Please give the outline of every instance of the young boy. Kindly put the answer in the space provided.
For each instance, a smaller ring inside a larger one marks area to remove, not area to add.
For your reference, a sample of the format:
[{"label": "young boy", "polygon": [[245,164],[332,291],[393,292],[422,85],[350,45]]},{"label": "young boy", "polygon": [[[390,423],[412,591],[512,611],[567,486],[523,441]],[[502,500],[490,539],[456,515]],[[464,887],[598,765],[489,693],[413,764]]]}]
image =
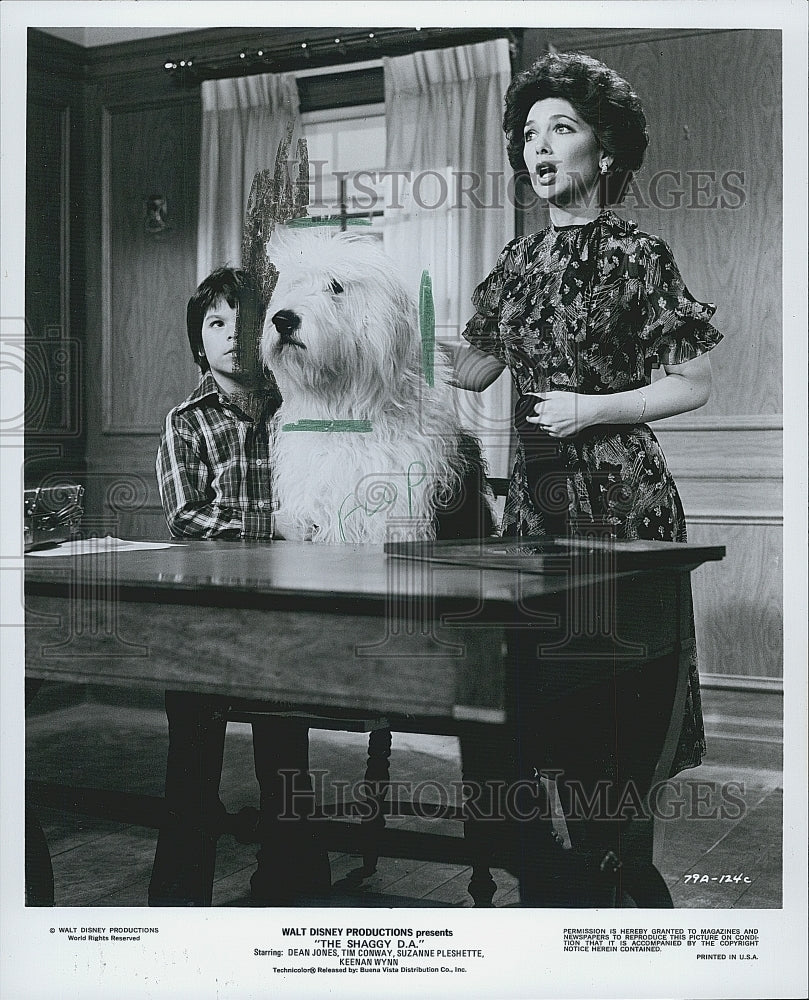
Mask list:
[{"label": "young boy", "polygon": [[[167,525],[174,538],[270,540],[274,534],[270,460],[270,419],[282,401],[272,374],[262,373],[253,359],[265,308],[257,285],[246,271],[222,267],[208,276],[188,300],[187,333],[194,359],[201,371],[201,382],[186,400],[168,412],[155,465]],[[225,811],[219,797],[227,713],[232,703],[225,697],[168,691],[165,698],[169,735],[165,798],[169,816],[159,835],[149,891],[149,905],[211,905],[216,843]],[[300,812],[301,790],[312,788],[308,773],[308,729],[299,719],[270,717],[253,722],[255,770],[260,787],[259,865],[250,882],[253,902],[273,904],[289,902],[298,891],[321,895],[331,886],[327,853],[318,847],[310,823],[277,819],[289,804],[290,782],[278,770],[295,771],[296,802]]]}]

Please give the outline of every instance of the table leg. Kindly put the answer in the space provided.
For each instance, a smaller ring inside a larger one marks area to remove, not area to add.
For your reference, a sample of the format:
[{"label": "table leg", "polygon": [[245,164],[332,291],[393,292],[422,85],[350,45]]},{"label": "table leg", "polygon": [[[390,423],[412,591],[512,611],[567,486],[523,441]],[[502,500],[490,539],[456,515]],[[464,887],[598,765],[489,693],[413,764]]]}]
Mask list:
[{"label": "table leg", "polygon": [[33,807],[27,803],[25,809],[25,900],[27,906],[54,906],[54,882],[52,865],[47,842]]},{"label": "table leg", "polygon": [[250,881],[252,904],[269,906],[290,905],[302,896],[324,897],[332,888],[328,854],[321,843],[318,823],[312,819],[316,811],[314,784],[309,769],[309,731],[306,719],[257,716],[253,723],[254,761],[261,794],[260,807],[258,866]]},{"label": "table leg", "polygon": [[217,841],[225,822],[225,810],[219,798],[227,714],[228,700],[222,697],[167,691],[165,697],[169,734],[165,787],[166,813],[159,831],[148,895],[149,906],[211,906]]},{"label": "table leg", "polygon": [[[48,844],[32,803],[26,802],[25,809],[25,900],[27,906],[54,906],[54,884],[53,871]],[[42,685],[42,680],[25,679],[25,707],[29,706]]]},{"label": "table leg", "polygon": [[376,871],[379,854],[379,842],[385,828],[385,802],[389,787],[390,772],[389,761],[391,753],[392,737],[390,729],[375,729],[369,733],[368,756],[365,778],[368,798],[373,807],[373,813],[362,821],[363,859],[363,876],[371,875]]},{"label": "table leg", "polygon": [[497,734],[461,735],[460,744],[465,800],[464,806],[465,818],[464,836],[472,867],[472,875],[468,889],[476,908],[491,907],[497,887],[490,870],[496,853],[503,854],[503,846],[508,839],[505,829],[508,825],[505,813],[505,792],[510,771],[504,739]]}]

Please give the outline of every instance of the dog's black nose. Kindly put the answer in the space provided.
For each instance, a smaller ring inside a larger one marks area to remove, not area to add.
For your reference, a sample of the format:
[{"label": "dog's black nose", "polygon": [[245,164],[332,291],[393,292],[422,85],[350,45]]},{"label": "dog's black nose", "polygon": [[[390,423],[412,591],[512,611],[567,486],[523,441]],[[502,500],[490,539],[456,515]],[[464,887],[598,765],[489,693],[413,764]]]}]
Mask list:
[{"label": "dog's black nose", "polygon": [[274,314],[271,321],[276,328],[278,332],[282,337],[291,335],[300,327],[300,317],[290,310],[283,309]]}]

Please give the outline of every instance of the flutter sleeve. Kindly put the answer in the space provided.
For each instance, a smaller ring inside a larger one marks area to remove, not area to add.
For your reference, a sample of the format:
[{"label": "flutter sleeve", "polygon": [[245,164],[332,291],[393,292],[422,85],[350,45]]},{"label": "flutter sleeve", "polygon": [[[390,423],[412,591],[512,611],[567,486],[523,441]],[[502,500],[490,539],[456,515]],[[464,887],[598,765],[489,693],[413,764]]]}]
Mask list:
[{"label": "flutter sleeve", "polygon": [[669,246],[662,240],[652,239],[644,242],[624,262],[631,283],[637,283],[641,325],[638,334],[646,360],[661,365],[675,365],[684,363],[713,349],[724,337],[709,323],[716,309],[713,304],[698,302],[689,292],[682,278]]},{"label": "flutter sleeve", "polygon": [[473,346],[486,353],[492,355],[505,364],[509,364],[501,334],[499,323],[500,308],[512,245],[510,242],[502,251],[491,273],[477,286],[472,295],[472,302],[476,311],[463,330],[463,337]]}]

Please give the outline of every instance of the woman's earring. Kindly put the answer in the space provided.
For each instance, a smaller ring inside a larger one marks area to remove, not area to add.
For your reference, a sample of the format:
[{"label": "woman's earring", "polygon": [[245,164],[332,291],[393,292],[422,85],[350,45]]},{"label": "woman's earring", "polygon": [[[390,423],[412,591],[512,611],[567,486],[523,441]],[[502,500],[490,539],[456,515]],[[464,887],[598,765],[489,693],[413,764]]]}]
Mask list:
[{"label": "woman's earring", "polygon": [[607,162],[606,161],[602,161],[600,165],[600,170],[601,174],[606,174],[609,168],[609,166]]}]

